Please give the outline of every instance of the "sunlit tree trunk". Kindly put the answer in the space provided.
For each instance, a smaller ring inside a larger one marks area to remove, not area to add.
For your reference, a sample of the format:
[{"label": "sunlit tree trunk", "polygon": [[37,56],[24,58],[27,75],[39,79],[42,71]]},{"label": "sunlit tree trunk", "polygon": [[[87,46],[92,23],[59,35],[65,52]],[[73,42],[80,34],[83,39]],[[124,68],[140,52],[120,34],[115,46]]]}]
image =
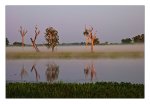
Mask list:
[{"label": "sunlit tree trunk", "polygon": [[22,48],[24,48],[24,36],[22,36]]},{"label": "sunlit tree trunk", "polygon": [[[96,38],[96,34],[97,33],[93,34],[93,27],[92,27],[88,29],[87,29],[85,25],[85,31],[83,33],[85,37],[86,41],[86,48],[88,44],[89,43],[91,43],[91,52],[93,52],[94,44],[94,42]],[[89,41],[90,41],[91,42],[89,42]]]},{"label": "sunlit tree trunk", "polygon": [[88,46],[89,40],[88,36],[85,36],[86,44],[86,49]]},{"label": "sunlit tree trunk", "polygon": [[22,39],[22,48],[24,48],[24,36],[26,35],[27,31],[28,30],[23,29],[21,25],[20,28],[20,30],[19,31],[21,35]]},{"label": "sunlit tree trunk", "polygon": [[94,41],[95,40],[91,39],[91,52],[93,52]]},{"label": "sunlit tree trunk", "polygon": [[40,52],[35,42],[37,38],[37,37],[40,33],[40,31],[37,27],[36,25],[35,30],[35,35],[34,40],[31,38],[30,38],[32,43],[32,47],[37,51],[35,52]]},{"label": "sunlit tree trunk", "polygon": [[36,42],[31,39],[33,38],[30,38],[32,43],[32,47],[37,51],[35,52],[40,52],[39,49],[38,49],[36,44],[34,43]]}]

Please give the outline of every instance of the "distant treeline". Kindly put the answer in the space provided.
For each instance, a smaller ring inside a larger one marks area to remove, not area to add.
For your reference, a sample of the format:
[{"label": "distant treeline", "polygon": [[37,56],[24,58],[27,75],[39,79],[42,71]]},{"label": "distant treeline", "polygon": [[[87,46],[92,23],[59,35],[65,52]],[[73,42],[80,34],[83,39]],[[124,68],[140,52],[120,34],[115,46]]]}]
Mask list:
[{"label": "distant treeline", "polygon": [[[139,43],[144,43],[144,34],[139,35],[135,36],[136,37],[122,39],[121,42],[123,44]],[[60,43],[57,45],[62,46],[77,45],[86,45],[86,43],[84,42],[75,42],[71,43]],[[96,40],[94,44],[97,45],[108,45],[108,44],[112,45],[115,44],[113,45],[120,44],[120,43],[110,43],[108,42],[100,43],[99,40]],[[21,46],[22,44],[22,42],[17,42],[17,41],[13,43],[12,46]],[[10,45],[9,42],[8,38],[6,38],[6,46]],[[24,44],[24,46],[33,46],[30,44]],[[43,46],[46,44],[37,44],[37,46]],[[88,43],[89,45],[92,43]]]},{"label": "distant treeline", "polygon": [[[85,42],[79,42],[81,43],[77,42],[73,42],[75,43],[59,43],[58,46],[74,46],[72,45],[77,46],[84,46],[87,44]],[[15,42],[12,44],[7,44],[7,46],[20,46],[21,47],[22,46],[22,42]],[[113,43],[103,42],[105,43],[100,43],[95,45],[110,45],[108,44],[113,45],[118,45],[121,43]],[[37,44],[37,46],[44,46],[47,44]],[[30,44],[24,44],[24,46],[33,46]],[[88,44],[89,46],[90,44],[91,43]]]},{"label": "distant treeline", "polygon": [[[72,43],[65,43],[57,44],[62,46],[71,45],[85,45],[85,42],[77,43],[79,42],[76,42]],[[22,42],[15,42],[11,45],[14,46],[22,46]],[[37,46],[45,46],[47,44],[37,44]],[[30,44],[24,44],[24,46],[33,46]],[[10,45],[7,41],[6,45]],[[8,39],[7,40],[8,42]]]},{"label": "distant treeline", "polygon": [[139,35],[135,36],[136,37],[122,39],[121,42],[124,44],[137,43],[144,43],[144,34]]},{"label": "distant treeline", "polygon": [[[63,46],[74,45],[85,45],[87,43],[83,42],[78,43],[80,42],[74,42],[72,43],[62,43],[57,45]],[[15,42],[11,45],[16,46],[22,46],[22,42]],[[43,46],[47,44],[45,44],[37,44],[37,46]],[[24,44],[24,46],[31,46],[31,44]],[[8,45],[8,44],[7,43],[7,45]],[[98,45],[98,44],[97,43],[97,45]]]},{"label": "distant treeline", "polygon": [[[78,45],[82,46],[83,44],[83,46],[87,44],[85,42],[74,42],[72,43],[59,43],[58,46],[67,46],[74,45]],[[22,46],[22,42],[14,42],[12,45],[8,44],[6,45],[9,46],[7,45],[12,46]],[[106,43],[100,43],[94,45],[108,45],[108,42],[104,42]],[[37,46],[45,46],[47,44],[37,44]],[[30,44],[24,44],[24,46],[33,46]],[[115,43],[113,44],[117,44],[119,43]],[[88,44],[89,46],[90,44],[91,43]],[[112,44],[114,43],[109,43]]]},{"label": "distant treeline", "polygon": [[[22,46],[22,42],[15,42],[10,46]],[[24,46],[33,46],[30,44],[24,44]],[[38,46],[42,46],[46,44],[37,44]]]}]

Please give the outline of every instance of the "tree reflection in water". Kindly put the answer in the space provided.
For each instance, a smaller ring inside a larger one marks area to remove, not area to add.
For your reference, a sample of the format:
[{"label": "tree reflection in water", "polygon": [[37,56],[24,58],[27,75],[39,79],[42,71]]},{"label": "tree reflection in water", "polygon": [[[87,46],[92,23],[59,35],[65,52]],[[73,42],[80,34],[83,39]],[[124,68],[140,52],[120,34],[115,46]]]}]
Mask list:
[{"label": "tree reflection in water", "polygon": [[96,71],[94,66],[93,63],[90,65],[86,65],[84,69],[85,79],[88,79],[89,73],[91,76],[90,75],[91,78],[91,82],[94,78],[95,76],[96,78]]},{"label": "tree reflection in water", "polygon": [[20,75],[21,76],[21,80],[23,80],[23,76],[24,77],[28,75],[28,73],[24,67],[24,66],[23,64]]},{"label": "tree reflection in water", "polygon": [[59,66],[55,64],[48,64],[47,67],[47,69],[45,73],[47,81],[50,82],[52,82],[58,79],[59,71]]},{"label": "tree reflection in water", "polygon": [[40,78],[40,77],[39,73],[38,73],[36,68],[35,65],[34,63],[31,69],[31,72],[34,70],[36,76],[36,80],[37,82]]},{"label": "tree reflection in water", "polygon": [[92,63],[91,68],[91,82],[95,76],[96,78],[96,71],[94,65]]},{"label": "tree reflection in water", "polygon": [[89,74],[90,68],[90,66],[86,65],[84,69],[85,78],[87,79]]}]

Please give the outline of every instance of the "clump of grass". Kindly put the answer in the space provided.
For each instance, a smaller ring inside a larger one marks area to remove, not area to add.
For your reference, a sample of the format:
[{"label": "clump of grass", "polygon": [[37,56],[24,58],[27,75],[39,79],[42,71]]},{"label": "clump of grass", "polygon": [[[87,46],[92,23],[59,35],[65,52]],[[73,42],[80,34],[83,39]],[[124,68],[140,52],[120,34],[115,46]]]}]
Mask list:
[{"label": "clump of grass", "polygon": [[69,58],[142,58],[144,57],[144,53],[142,52],[93,52],[95,53],[87,52],[52,52],[54,53],[50,52],[38,52],[40,53],[32,52],[6,52],[6,59],[31,59],[46,58],[66,58],[64,59]]},{"label": "clump of grass", "polygon": [[128,83],[104,82],[98,82],[96,83],[85,83],[81,84],[75,83],[52,83],[54,84],[48,83],[7,83],[6,86],[6,97],[9,98],[144,98],[144,85],[142,84],[134,84]]}]

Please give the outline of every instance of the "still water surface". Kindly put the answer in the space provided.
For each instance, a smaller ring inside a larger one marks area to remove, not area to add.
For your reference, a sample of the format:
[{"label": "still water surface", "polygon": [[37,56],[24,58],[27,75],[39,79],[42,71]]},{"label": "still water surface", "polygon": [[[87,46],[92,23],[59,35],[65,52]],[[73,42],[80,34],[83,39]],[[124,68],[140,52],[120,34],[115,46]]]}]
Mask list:
[{"label": "still water surface", "polygon": [[73,82],[81,83],[86,82],[107,81],[123,82],[140,83],[144,84],[144,59],[38,59],[34,60],[32,59],[22,60],[18,59],[20,60],[7,60],[6,63],[6,80],[9,82],[52,82],[50,83],[61,81],[68,83],[68,82],[75,83]]}]

